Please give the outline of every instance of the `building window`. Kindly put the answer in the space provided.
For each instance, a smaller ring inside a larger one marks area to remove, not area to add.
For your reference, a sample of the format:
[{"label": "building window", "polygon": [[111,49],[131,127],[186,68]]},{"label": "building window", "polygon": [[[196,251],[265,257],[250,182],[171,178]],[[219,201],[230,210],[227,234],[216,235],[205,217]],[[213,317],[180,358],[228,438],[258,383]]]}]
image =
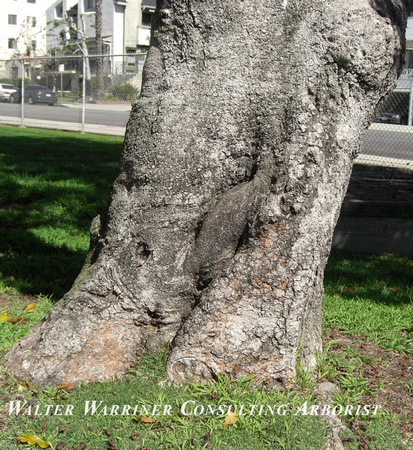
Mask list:
[{"label": "building window", "polygon": [[152,14],[144,12],[142,12],[142,26],[146,27],[150,27],[151,25],[152,18]]},{"label": "building window", "polygon": [[55,7],[55,17],[59,19],[62,19],[63,17],[63,4],[61,3]]},{"label": "building window", "polygon": [[27,3],[36,3],[36,0],[27,0]]},{"label": "building window", "polygon": [[94,12],[96,9],[95,0],[84,0],[84,8],[85,12]]},{"label": "building window", "polygon": [[8,48],[11,49],[16,49],[17,47],[17,40],[14,38],[9,38],[8,41]]},{"label": "building window", "polygon": [[11,69],[11,78],[14,80],[18,78],[18,67],[14,66],[12,66]]},{"label": "building window", "polygon": [[8,24],[11,25],[17,25],[17,15],[13,15],[9,14],[8,17]]}]

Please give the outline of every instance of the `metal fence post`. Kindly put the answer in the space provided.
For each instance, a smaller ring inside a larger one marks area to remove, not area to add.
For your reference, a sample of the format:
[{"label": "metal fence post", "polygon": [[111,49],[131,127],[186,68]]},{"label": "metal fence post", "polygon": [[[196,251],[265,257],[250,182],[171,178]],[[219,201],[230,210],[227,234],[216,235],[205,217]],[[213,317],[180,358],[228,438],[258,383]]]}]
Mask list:
[{"label": "metal fence post", "polygon": [[413,79],[410,75],[410,85],[409,102],[409,106],[408,121],[407,125],[412,127],[413,106],[412,104],[413,100]]},{"label": "metal fence post", "polygon": [[85,121],[85,107],[86,87],[86,65],[85,56],[83,52],[82,54],[82,67],[83,71],[82,90],[82,103],[81,124],[81,132],[84,133]]},{"label": "metal fence post", "polygon": [[22,66],[22,73],[21,92],[21,127],[24,127],[24,94],[25,80],[25,76],[24,59],[21,60]]}]

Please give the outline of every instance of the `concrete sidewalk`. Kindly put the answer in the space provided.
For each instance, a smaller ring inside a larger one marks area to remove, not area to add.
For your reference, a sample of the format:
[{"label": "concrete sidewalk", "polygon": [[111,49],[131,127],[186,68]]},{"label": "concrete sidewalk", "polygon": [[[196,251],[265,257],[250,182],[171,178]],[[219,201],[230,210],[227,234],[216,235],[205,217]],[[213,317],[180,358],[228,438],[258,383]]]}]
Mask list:
[{"label": "concrete sidewalk", "polygon": [[[101,103],[97,104],[93,103],[85,103],[85,110],[94,110],[117,111],[131,111],[131,103]],[[61,105],[57,105],[55,106],[77,109],[82,109],[82,103],[65,103]]]},{"label": "concrete sidewalk", "polygon": [[[123,137],[125,133],[125,127],[120,127],[105,125],[89,124],[85,124],[82,131],[82,126],[80,123],[72,122],[64,122],[45,120],[25,118],[24,121],[24,127],[33,128],[39,128],[57,130],[66,131],[81,132],[93,134],[111,135]],[[21,126],[21,119],[19,118],[0,116],[0,124],[17,126]]]}]

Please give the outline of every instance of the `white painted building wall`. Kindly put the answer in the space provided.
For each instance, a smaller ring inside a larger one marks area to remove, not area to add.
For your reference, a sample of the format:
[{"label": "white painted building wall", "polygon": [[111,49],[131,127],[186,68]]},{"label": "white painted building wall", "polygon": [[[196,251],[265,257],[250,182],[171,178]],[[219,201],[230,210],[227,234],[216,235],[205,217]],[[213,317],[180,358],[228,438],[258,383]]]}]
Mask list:
[{"label": "white painted building wall", "polygon": [[125,52],[124,45],[124,40],[125,32],[124,28],[125,18],[124,19],[125,8],[124,6],[115,4],[113,23],[112,44],[112,54],[122,54]]},{"label": "white painted building wall", "polygon": [[[0,59],[7,59],[17,54],[24,55],[26,50],[27,42],[34,40],[36,41],[36,48],[35,55],[39,56],[45,54],[46,50],[46,35],[45,31],[46,23],[46,9],[56,0],[1,0],[2,11],[1,15],[0,38]],[[14,49],[11,39],[16,40]],[[28,17],[35,18],[28,21]]]},{"label": "white painted building wall", "polygon": [[[410,41],[410,46],[413,42],[413,16],[409,17],[408,18],[406,33],[406,41]],[[409,47],[409,42],[407,46]]]}]

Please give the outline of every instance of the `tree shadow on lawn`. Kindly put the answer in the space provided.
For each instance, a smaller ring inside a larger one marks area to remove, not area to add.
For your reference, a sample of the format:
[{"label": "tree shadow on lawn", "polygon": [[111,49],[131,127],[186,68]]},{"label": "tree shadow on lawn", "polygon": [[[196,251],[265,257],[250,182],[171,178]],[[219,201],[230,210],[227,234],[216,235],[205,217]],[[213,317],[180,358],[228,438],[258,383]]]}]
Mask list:
[{"label": "tree shadow on lawn", "polygon": [[46,138],[39,130],[29,130],[27,137],[2,136],[0,146],[1,159],[0,178],[0,284],[25,294],[53,296],[56,301],[68,290],[82,267],[89,243],[89,229],[91,220],[107,206],[110,188],[116,174],[122,143],[112,138],[91,138],[58,132],[55,137]]},{"label": "tree shadow on lawn", "polygon": [[[2,186],[1,203],[6,204],[11,201],[21,202],[26,196],[30,201],[31,188],[34,194],[39,194],[36,190],[36,182],[62,183],[73,183],[83,186],[93,185],[96,195],[101,198],[103,193],[105,206],[110,185],[115,178],[122,146],[121,141],[115,142],[113,138],[100,136],[98,140],[79,135],[67,134],[60,132],[56,138],[37,137],[30,135],[18,138],[1,136],[0,146],[1,160]],[[17,189],[6,185],[11,179],[18,180]],[[16,198],[5,197],[6,192],[18,194]],[[27,178],[27,186],[21,183],[19,177]],[[49,193],[53,194],[53,184]],[[35,132],[40,130],[30,130]]]},{"label": "tree shadow on lawn", "polygon": [[57,301],[69,290],[80,270],[85,259],[86,251],[79,250],[75,251],[69,249],[65,246],[58,246],[44,243],[32,234],[32,229],[3,230],[0,242],[0,271],[2,284],[12,291],[16,290],[23,294],[38,295],[42,294],[52,297],[53,301]]},{"label": "tree shadow on lawn", "polygon": [[335,291],[340,293],[340,297],[344,299],[351,299],[355,297],[368,299],[377,303],[393,306],[412,303],[413,269],[413,259],[408,257],[389,254],[376,255],[372,254],[360,254],[343,251],[332,250],[325,272],[325,284],[326,293],[333,295]]}]

